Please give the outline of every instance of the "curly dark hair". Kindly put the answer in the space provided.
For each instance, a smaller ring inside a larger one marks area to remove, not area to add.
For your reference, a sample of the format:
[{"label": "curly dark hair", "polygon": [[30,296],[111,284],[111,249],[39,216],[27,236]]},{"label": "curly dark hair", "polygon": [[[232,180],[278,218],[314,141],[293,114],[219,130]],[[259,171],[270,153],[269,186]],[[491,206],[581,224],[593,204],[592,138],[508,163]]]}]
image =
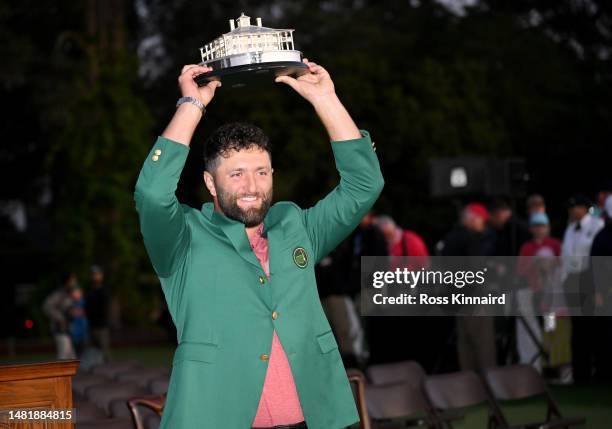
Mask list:
[{"label": "curly dark hair", "polygon": [[238,122],[234,122],[223,125],[218,128],[209,136],[204,145],[204,161],[206,171],[213,173],[218,166],[220,157],[226,157],[232,149],[237,151],[250,148],[254,146],[266,151],[271,159],[271,145],[269,139],[262,129],[250,123]]}]

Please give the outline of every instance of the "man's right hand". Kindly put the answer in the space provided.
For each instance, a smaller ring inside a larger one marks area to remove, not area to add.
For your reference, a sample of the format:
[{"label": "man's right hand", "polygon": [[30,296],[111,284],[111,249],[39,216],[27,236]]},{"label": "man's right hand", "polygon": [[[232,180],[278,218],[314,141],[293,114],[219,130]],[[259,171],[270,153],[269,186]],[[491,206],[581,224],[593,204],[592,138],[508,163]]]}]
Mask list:
[{"label": "man's right hand", "polygon": [[178,80],[182,96],[188,96],[193,97],[201,101],[206,106],[209,104],[214,96],[216,88],[221,86],[221,81],[211,81],[206,85],[199,88],[194,79],[198,75],[212,71],[211,67],[195,65],[196,64],[190,64],[184,66]]}]

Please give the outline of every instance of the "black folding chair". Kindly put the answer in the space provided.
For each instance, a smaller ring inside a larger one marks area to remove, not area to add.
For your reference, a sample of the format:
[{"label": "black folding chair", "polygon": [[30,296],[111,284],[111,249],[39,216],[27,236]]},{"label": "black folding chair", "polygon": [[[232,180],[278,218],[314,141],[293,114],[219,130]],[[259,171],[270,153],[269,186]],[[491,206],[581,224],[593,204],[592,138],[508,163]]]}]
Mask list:
[{"label": "black folding chair", "polygon": [[488,429],[498,428],[508,429],[493,400],[488,393],[484,384],[480,377],[474,371],[462,371],[453,373],[426,377],[423,383],[423,389],[430,405],[435,427],[439,429],[453,428],[453,420],[445,417],[445,413],[461,411],[468,407],[483,405],[487,407],[488,413]]},{"label": "black folding chair", "polygon": [[544,429],[567,428],[585,423],[585,417],[563,417],[559,408],[541,376],[531,365],[517,365],[488,369],[485,373],[485,379],[491,394],[496,402],[500,414],[507,426],[508,421],[502,410],[502,401],[507,402],[540,396],[546,400],[547,404],[546,420],[542,422],[534,422],[512,426],[512,429],[529,429],[533,428]]},{"label": "black folding chair", "polygon": [[429,414],[429,408],[421,389],[421,384],[426,375],[421,365],[417,362],[410,360],[398,362],[374,365],[370,366],[366,371],[369,382],[366,386],[367,406],[375,427],[389,429],[422,426],[433,427]]}]

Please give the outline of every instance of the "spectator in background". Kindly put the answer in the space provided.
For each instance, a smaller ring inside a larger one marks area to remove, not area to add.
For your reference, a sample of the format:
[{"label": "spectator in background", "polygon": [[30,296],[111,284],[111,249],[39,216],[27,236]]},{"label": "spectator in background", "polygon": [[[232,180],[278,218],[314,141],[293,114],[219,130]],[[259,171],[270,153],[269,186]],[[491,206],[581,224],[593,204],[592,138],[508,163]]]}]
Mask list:
[{"label": "spectator in background", "polygon": [[596,200],[596,205],[594,208],[594,215],[603,219],[604,219],[606,215],[605,208],[605,203],[608,196],[612,195],[612,181],[608,181],[601,184],[597,193]]},{"label": "spectator in background", "polygon": [[539,213],[546,213],[546,207],[545,200],[542,195],[538,194],[532,194],[527,198],[526,205],[526,209],[529,218],[532,214]]},{"label": "spectator in background", "polygon": [[[543,335],[541,327],[536,315],[541,311],[549,312],[555,318],[559,308],[552,308],[553,299],[559,297],[559,259],[561,248],[561,242],[554,238],[550,237],[550,229],[548,216],[542,212],[534,211],[529,218],[529,226],[532,238],[521,246],[517,268],[517,273],[524,278],[528,287],[517,290],[518,307],[522,317],[516,321],[517,352],[521,363],[535,363],[535,367],[540,371],[542,363],[540,358],[535,359],[539,353],[539,343],[542,343]],[[570,363],[567,352],[561,359],[559,350],[555,350],[551,359],[556,362],[550,366],[559,367]],[[568,335],[564,338],[554,338],[560,342],[569,345],[569,330],[561,330]],[[527,329],[531,331],[535,338],[531,338]],[[543,295],[549,298],[543,299]]]},{"label": "spectator in background", "polygon": [[386,260],[388,253],[387,245],[384,235],[374,223],[375,216],[373,212],[368,212],[362,219],[360,223],[352,234],[341,243],[337,247],[330,255],[331,259],[323,262],[324,268],[329,267],[335,274],[335,279],[329,281],[331,289],[319,291],[325,294],[331,290],[338,294],[343,294],[354,298],[360,293],[361,287],[361,256],[377,256]]},{"label": "spectator in background", "polygon": [[[487,368],[495,366],[496,362],[496,355],[493,317],[487,316],[456,316],[457,348],[459,363],[462,370],[473,370],[481,372]],[[483,245],[483,234],[486,228],[489,217],[488,211],[482,204],[474,202],[465,206],[460,215],[460,221],[447,235],[440,245],[440,255],[445,256],[480,257],[485,255],[485,249]],[[461,270],[474,270],[479,269],[478,258],[473,261],[474,266],[464,266],[471,265],[470,258],[466,258]]]},{"label": "spectator in background", "polygon": [[[429,268],[430,264],[429,252],[425,243],[421,237],[413,231],[402,229],[389,215],[381,215],[376,217],[375,223],[381,230],[386,240],[389,256],[388,269],[392,270],[405,268],[412,271]],[[394,347],[397,351],[398,359],[418,361],[424,368],[429,368],[438,357],[436,351],[428,345],[431,341],[432,335],[439,327],[440,320],[433,320],[425,316],[413,316],[411,317],[401,317],[390,319],[384,316],[386,322],[392,321],[394,326],[388,329],[395,329],[410,333],[410,341],[404,341],[400,344],[395,344]],[[426,325],[430,327],[425,331],[420,328]]]},{"label": "spectator in background", "polygon": [[63,273],[60,279],[61,285],[49,295],[46,298],[43,304],[43,311],[50,320],[50,329],[56,345],[57,359],[76,359],[76,353],[69,330],[70,312],[74,302],[72,295],[72,291],[78,286],[77,275],[73,272]]},{"label": "spectator in background", "polygon": [[[361,256],[377,256],[380,269],[388,269],[388,251],[386,241],[381,231],[374,223],[375,215],[374,211],[369,211],[363,218],[355,231],[349,238],[349,245],[350,265],[349,274],[350,284],[357,288],[357,292],[360,292],[361,278]],[[389,345],[385,333],[391,329],[388,318],[377,317],[368,319],[362,318],[360,320],[364,327],[365,337],[369,350],[367,354],[371,362],[388,360],[388,356],[393,355],[394,351]],[[358,314],[360,306],[360,296],[351,290],[350,294],[353,298]]]},{"label": "spectator in background", "polygon": [[[485,232],[486,251],[487,255],[496,256],[517,256],[520,248],[530,237],[527,226],[515,216],[511,207],[504,199],[495,199],[490,206],[490,228]],[[542,206],[534,205],[532,209],[540,210]]]},{"label": "spectator in background", "polygon": [[357,289],[351,292],[352,297],[360,291],[361,275],[361,256],[374,256],[387,257],[388,251],[386,241],[382,231],[374,224],[375,216],[374,212],[370,211],[363,218],[354,233],[348,238],[351,246],[351,263],[350,267],[351,277],[351,282]]},{"label": "spectator in background", "polygon": [[[611,284],[612,274],[612,195],[608,195],[603,205],[603,210],[605,225],[594,238],[591,249],[591,260],[593,264],[593,278],[596,297],[596,314],[603,316],[612,316],[612,288]],[[597,340],[595,354],[595,377],[601,381],[612,382],[612,317],[601,317],[597,319],[600,326],[599,333],[605,337]]]},{"label": "spectator in background", "polygon": [[430,264],[428,250],[424,241],[416,232],[399,227],[391,217],[386,215],[376,216],[376,223],[382,232],[386,240],[388,248],[388,253],[390,257],[390,268],[393,269],[400,266],[394,262],[394,257],[408,257],[406,267],[410,270],[418,270],[422,268],[428,269]]},{"label": "spectator in background", "polygon": [[589,381],[592,375],[592,363],[595,337],[593,333],[596,327],[592,317],[594,306],[594,291],[591,273],[589,269],[589,258],[594,237],[603,227],[603,220],[589,214],[591,203],[587,197],[579,194],[569,198],[568,205],[569,223],[566,229],[562,244],[562,273],[563,287],[567,294],[569,307],[571,315],[572,329],[571,343],[573,380],[577,383],[585,383]]},{"label": "spectator in background", "polygon": [[459,222],[446,236],[438,246],[439,253],[443,256],[485,256],[483,242],[483,234],[486,228],[489,217],[488,210],[482,204],[474,202],[465,206],[461,213]]},{"label": "spectator in background", "polygon": [[[338,253],[338,249],[334,249],[316,265],[315,272],[319,294],[322,306],[338,343],[338,347],[345,367],[364,367],[368,357],[368,353],[365,344],[365,336],[363,327],[357,311],[354,299],[348,295],[349,286],[346,280],[349,266],[343,264],[351,261],[342,259],[342,253]],[[349,246],[344,243],[342,245]]]},{"label": "spectator in background", "polygon": [[[489,227],[484,234],[485,246],[485,253],[489,256],[487,280],[490,288],[507,293],[508,300],[514,304],[518,304],[526,296],[517,289],[515,270],[516,264],[512,257],[518,256],[521,245],[530,238],[527,226],[515,216],[512,208],[506,200],[499,198],[492,201],[490,205],[491,215],[489,222]],[[516,344],[518,343],[516,325],[523,322],[512,315],[511,317],[495,317],[495,323],[497,334],[497,347],[499,351],[499,363],[517,360],[517,353]]]},{"label": "spectator in background", "polygon": [[384,338],[384,335],[377,335],[373,332],[382,332],[386,328],[382,326],[384,321],[368,321],[368,326],[365,319],[359,317],[360,294],[361,288],[361,256],[376,256],[384,259],[386,265],[387,248],[384,236],[378,227],[374,224],[375,214],[370,211],[362,219],[355,231],[327,256],[320,261],[316,268],[317,284],[322,305],[337,340],[339,348],[344,364],[348,367],[352,366],[363,367],[371,355],[366,344],[366,335],[371,339],[369,345],[379,356],[384,353],[384,345],[376,342],[379,338]]},{"label": "spectator in background", "polygon": [[539,250],[543,248],[548,248],[553,256],[560,256],[561,250],[561,242],[550,235],[549,217],[544,213],[534,213],[530,215],[529,224],[529,229],[533,239],[526,242],[521,246],[519,254],[520,256],[518,263],[518,272],[527,278],[529,287],[534,291],[541,291],[545,285],[542,282],[540,267],[534,264],[531,258],[537,255]]},{"label": "spectator in background", "polygon": [[89,337],[89,330],[88,321],[85,312],[85,300],[82,289],[78,286],[72,289],[71,294],[73,301],[72,307],[69,310],[69,330],[77,357],[82,358],[83,353]]},{"label": "spectator in background", "polygon": [[110,351],[109,311],[110,301],[110,295],[104,283],[104,270],[98,265],[93,265],[90,269],[90,288],[86,296],[86,305],[85,309],[91,331],[91,345],[103,353],[103,360],[108,360]]}]

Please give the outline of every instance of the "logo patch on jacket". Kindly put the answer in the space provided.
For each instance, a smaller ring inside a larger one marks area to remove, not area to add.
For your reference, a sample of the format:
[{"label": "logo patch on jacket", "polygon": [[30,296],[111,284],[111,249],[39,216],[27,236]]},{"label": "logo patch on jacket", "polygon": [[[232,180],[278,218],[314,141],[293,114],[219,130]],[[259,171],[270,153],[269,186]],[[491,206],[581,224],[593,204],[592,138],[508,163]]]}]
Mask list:
[{"label": "logo patch on jacket", "polygon": [[294,249],[293,254],[293,259],[295,264],[300,268],[304,268],[307,266],[308,262],[308,256],[306,250],[302,247],[298,247]]}]

